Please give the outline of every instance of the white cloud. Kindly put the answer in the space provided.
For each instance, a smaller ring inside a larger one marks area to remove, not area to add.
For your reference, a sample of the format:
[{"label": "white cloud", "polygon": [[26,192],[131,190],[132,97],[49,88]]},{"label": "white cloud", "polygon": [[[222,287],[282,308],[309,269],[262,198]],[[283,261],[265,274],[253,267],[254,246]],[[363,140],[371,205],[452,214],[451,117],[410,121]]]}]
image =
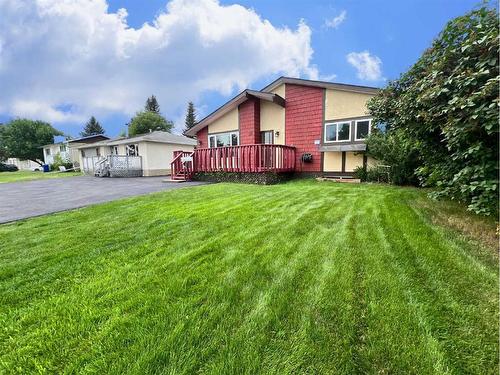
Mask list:
[{"label": "white cloud", "polygon": [[322,81],[332,81],[336,79],[337,75],[335,74],[330,74],[328,75],[319,75],[319,77],[318,79]]},{"label": "white cloud", "polygon": [[357,72],[357,77],[363,80],[376,81],[382,79],[382,72],[381,70],[382,62],[380,58],[374,55],[371,55],[367,50],[362,52],[351,52],[346,56],[347,60],[350,64],[356,68]]},{"label": "white cloud", "polygon": [[239,5],[222,6],[217,0],[172,0],[152,21],[137,29],[127,26],[127,10],[121,9],[115,13],[108,12],[107,0],[30,0],[0,0],[0,101],[3,114],[34,117],[50,121],[81,121],[91,114],[106,116],[113,113],[132,114],[143,106],[146,97],[152,94],[156,95],[165,114],[180,112],[189,100],[195,100],[202,92],[213,91],[228,94],[235,88],[242,89],[258,79],[275,74],[318,78],[318,69],[312,64],[311,29],[301,20],[295,30],[275,27],[252,10]]},{"label": "white cloud", "polygon": [[331,19],[329,19],[325,20],[325,27],[330,28],[336,29],[345,21],[347,14],[347,13],[344,9],[339,15]]}]

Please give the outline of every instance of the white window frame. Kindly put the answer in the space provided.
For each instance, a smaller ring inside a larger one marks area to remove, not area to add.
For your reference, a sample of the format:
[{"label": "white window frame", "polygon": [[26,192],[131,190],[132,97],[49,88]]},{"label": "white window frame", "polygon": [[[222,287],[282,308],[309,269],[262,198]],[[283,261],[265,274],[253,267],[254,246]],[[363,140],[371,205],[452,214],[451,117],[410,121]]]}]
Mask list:
[{"label": "white window frame", "polygon": [[[209,134],[208,139],[208,148],[217,148],[217,136],[226,135],[227,135],[227,133],[232,141],[232,136],[235,135],[237,136],[237,145],[235,146],[239,146],[240,144],[240,138],[239,131],[233,131],[231,132],[224,132],[212,134]],[[213,136],[214,140],[214,145],[216,146],[212,147],[210,145],[210,140]],[[231,147],[235,145],[230,145],[228,146],[221,146],[224,147]]]},{"label": "white window frame", "polygon": [[[351,140],[351,131],[352,125],[351,120],[347,121],[341,121],[329,122],[325,123],[324,128],[324,142],[327,143],[335,143],[350,142]],[[339,124],[348,124],[349,126],[349,135],[347,140],[338,140]],[[336,139],[335,141],[327,140],[327,134],[326,130],[327,126],[331,126],[332,125],[337,125],[336,128]]]},{"label": "white window frame", "polygon": [[[355,141],[362,141],[366,140],[369,135],[371,134],[372,120],[372,118],[367,118],[363,119],[359,119],[355,120]],[[366,138],[357,138],[357,130],[358,122],[362,122],[363,121],[367,121],[369,122],[368,129],[368,133],[366,137]]]}]

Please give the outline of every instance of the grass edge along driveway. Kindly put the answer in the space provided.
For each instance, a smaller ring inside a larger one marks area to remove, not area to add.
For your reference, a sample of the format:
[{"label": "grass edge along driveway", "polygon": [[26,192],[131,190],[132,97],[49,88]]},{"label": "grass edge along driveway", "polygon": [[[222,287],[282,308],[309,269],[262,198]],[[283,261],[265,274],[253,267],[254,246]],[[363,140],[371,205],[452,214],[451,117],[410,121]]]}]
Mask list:
[{"label": "grass edge along driveway", "polygon": [[156,373],[254,374],[259,373],[413,373],[417,374],[498,373],[498,273],[494,251],[466,239],[455,231],[436,225],[420,202],[427,202],[420,190],[386,186],[321,183],[314,181],[295,181],[285,184],[269,186],[215,184],[133,198],[0,226],[0,348],[0,372],[78,372],[151,374]]},{"label": "grass edge along driveway", "polygon": [[66,172],[60,172],[56,171],[48,172],[34,171],[22,170],[12,172],[0,172],[0,183],[6,183],[26,181],[42,179],[46,179],[66,177],[76,176],[80,176],[83,174],[80,172],[72,172],[74,171]]}]

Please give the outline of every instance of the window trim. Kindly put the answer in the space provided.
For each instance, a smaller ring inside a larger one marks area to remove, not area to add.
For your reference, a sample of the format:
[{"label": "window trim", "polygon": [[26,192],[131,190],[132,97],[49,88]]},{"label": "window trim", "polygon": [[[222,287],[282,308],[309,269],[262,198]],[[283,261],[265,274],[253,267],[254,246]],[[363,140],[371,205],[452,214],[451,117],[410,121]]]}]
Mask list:
[{"label": "window trim", "polygon": [[[220,146],[221,147],[232,147],[239,146],[240,144],[240,136],[239,131],[231,131],[227,132],[222,132],[210,134],[208,136],[208,148],[217,148],[217,138],[215,137],[228,134],[231,142],[232,144],[232,136],[235,135],[237,136],[237,143],[236,145]],[[210,145],[210,141],[211,137],[214,137],[214,145],[216,146],[212,147]]]},{"label": "window trim", "polygon": [[[354,135],[355,137],[355,141],[365,141],[371,133],[372,121],[374,119],[370,118],[367,118],[363,119],[359,119],[355,120],[355,131]],[[358,122],[362,122],[363,121],[367,121],[369,122],[368,127],[368,133],[366,137],[364,138],[357,138],[357,130]]]},{"label": "window trim", "polygon": [[[350,142],[351,140],[351,134],[352,122],[353,121],[349,120],[347,121],[343,121],[325,122],[324,127],[324,143],[337,143]],[[347,140],[338,140],[338,130],[339,132],[338,124],[348,124],[349,126],[349,135]],[[330,125],[337,125],[336,130],[336,140],[332,141],[333,140],[327,140],[327,135],[326,128]]]}]

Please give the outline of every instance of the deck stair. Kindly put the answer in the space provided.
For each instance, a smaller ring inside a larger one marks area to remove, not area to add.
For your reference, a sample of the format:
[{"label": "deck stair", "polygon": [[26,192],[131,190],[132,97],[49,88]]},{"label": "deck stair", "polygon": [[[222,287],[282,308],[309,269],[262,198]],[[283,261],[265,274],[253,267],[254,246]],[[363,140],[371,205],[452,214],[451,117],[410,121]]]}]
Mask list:
[{"label": "deck stair", "polygon": [[99,160],[96,163],[94,171],[94,176],[99,177],[109,177],[109,172],[110,166],[109,162],[107,158],[103,158]]},{"label": "deck stair", "polygon": [[193,160],[194,152],[175,151],[174,154],[174,158],[171,163],[171,182],[182,182],[187,181],[191,179],[193,174]]}]

